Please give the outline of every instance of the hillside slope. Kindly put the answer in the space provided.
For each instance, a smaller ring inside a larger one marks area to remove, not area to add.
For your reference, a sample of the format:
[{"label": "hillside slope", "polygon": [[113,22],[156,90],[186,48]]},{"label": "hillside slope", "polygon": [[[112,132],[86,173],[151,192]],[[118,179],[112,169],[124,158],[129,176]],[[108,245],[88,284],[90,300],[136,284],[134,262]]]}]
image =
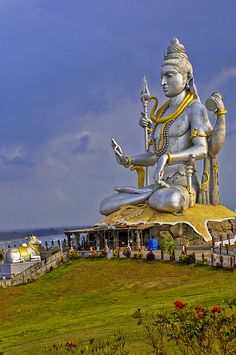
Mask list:
[{"label": "hillside slope", "polygon": [[174,301],[178,299],[193,304],[212,305],[221,304],[225,298],[230,299],[236,295],[236,273],[228,272],[207,267],[194,267],[159,261],[149,262],[145,260],[124,259],[105,260],[101,259],[87,260],[82,259],[69,262],[31,284],[0,290],[1,307],[0,312],[0,351],[4,351],[4,354],[45,354],[44,345],[63,340],[72,340],[77,341],[91,336],[99,338],[113,335],[114,331],[120,328],[127,338],[127,342],[132,354],[144,354],[145,344],[141,341],[140,330],[132,316],[136,308],[149,309],[160,309],[164,307],[172,307]]}]

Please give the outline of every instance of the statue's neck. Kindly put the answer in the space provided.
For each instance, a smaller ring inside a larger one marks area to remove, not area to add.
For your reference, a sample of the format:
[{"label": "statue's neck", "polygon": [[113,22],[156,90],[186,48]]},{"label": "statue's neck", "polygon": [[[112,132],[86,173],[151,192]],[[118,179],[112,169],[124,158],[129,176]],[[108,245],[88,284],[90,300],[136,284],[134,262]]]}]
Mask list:
[{"label": "statue's neck", "polygon": [[177,95],[177,96],[170,98],[170,102],[169,107],[176,108],[178,107],[185,98],[187,94],[187,90],[184,90],[184,91]]}]

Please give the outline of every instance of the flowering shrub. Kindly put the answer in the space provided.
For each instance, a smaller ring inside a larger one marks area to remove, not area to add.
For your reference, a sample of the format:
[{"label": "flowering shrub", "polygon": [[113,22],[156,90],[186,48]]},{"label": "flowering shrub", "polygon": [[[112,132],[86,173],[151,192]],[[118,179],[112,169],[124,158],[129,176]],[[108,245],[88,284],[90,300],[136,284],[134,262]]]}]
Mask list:
[{"label": "flowering shrub", "polygon": [[219,306],[214,306],[211,310],[211,312],[216,313],[220,313],[222,310],[223,309]]},{"label": "flowering shrub", "polygon": [[49,346],[44,347],[46,353],[55,354],[64,354],[68,352],[75,354],[83,354],[92,355],[90,354],[99,355],[106,355],[104,354],[111,355],[109,354],[116,355],[129,355],[129,351],[126,348],[125,339],[120,330],[117,330],[113,337],[104,341],[100,340],[95,340],[94,338],[90,338],[86,345],[82,345],[77,343],[73,341],[68,341],[65,343],[63,342],[59,343],[55,343]]},{"label": "flowering shrub", "polygon": [[205,258],[203,260],[203,266],[208,266],[208,260],[209,259]]},{"label": "flowering shrub", "polygon": [[128,258],[130,258],[131,254],[131,252],[130,248],[126,247],[125,249],[124,247],[123,254],[123,255],[127,257]]},{"label": "flowering shrub", "polygon": [[134,252],[134,258],[137,259],[141,259],[143,255],[144,254],[140,251],[136,252]]},{"label": "flowering shrub", "polygon": [[176,301],[174,302],[176,309],[180,309],[181,310],[186,307],[187,303],[183,303],[182,301]]},{"label": "flowering shrub", "polygon": [[[167,350],[175,348],[175,354],[194,354],[198,355],[229,354],[236,354],[235,348],[236,346],[236,311],[231,311],[236,303],[236,299],[224,306],[216,306],[209,308],[198,305],[194,308],[189,306],[184,302],[178,300],[174,302],[175,308],[173,311],[162,311],[156,314],[143,314],[139,308],[133,316],[138,320],[138,325],[142,326],[145,334],[145,342],[153,349],[148,353],[163,355],[174,353]],[[168,348],[165,347],[168,342],[169,344]]]},{"label": "flowering shrub", "polygon": [[195,308],[196,311],[199,312],[203,310],[203,307],[199,305],[198,304]]},{"label": "flowering shrub", "polygon": [[68,253],[69,260],[70,259],[78,259],[79,257],[79,253],[75,250],[72,248],[71,248]]},{"label": "flowering shrub", "polygon": [[98,256],[97,252],[95,252],[97,251],[93,249],[91,255],[89,255],[89,257],[94,258]]},{"label": "flowering shrub", "polygon": [[147,253],[146,258],[148,261],[153,261],[155,258],[155,254],[151,251],[153,250],[151,250]]},{"label": "flowering shrub", "polygon": [[101,251],[101,256],[103,257],[107,257],[107,255],[108,253],[106,248],[103,248]]},{"label": "flowering shrub", "polygon": [[119,248],[118,250],[117,248],[113,250],[113,257],[119,257]]},{"label": "flowering shrub", "polygon": [[77,345],[76,342],[72,341],[67,341],[66,344],[66,346],[69,351],[73,349],[74,347],[75,349]]},{"label": "flowering shrub", "polygon": [[183,254],[179,256],[179,261],[186,264],[194,264],[196,259],[195,256],[194,252],[193,254],[191,254],[187,255]]}]

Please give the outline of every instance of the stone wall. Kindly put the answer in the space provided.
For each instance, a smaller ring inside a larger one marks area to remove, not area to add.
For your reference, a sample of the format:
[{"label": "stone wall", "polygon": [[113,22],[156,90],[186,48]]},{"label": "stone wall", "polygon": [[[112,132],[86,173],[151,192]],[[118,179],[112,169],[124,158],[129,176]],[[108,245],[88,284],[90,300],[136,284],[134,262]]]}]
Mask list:
[{"label": "stone wall", "polygon": [[37,279],[42,276],[46,273],[51,271],[55,268],[61,265],[61,263],[67,261],[68,258],[67,253],[59,252],[46,259],[31,266],[22,272],[16,275],[12,278],[7,280],[0,280],[0,287],[4,287],[13,286],[24,284],[35,281]]},{"label": "stone wall", "polygon": [[[171,236],[176,239],[177,245],[181,245],[182,242],[186,239],[190,241],[192,245],[197,245],[206,243],[203,238],[203,237],[196,233],[194,229],[189,225],[185,223],[177,223],[179,224],[172,225],[168,224],[156,225],[151,228],[151,236],[155,238],[162,238],[167,236]],[[208,229],[212,237],[217,241],[222,240],[222,241],[226,240],[233,239],[236,233],[236,219],[230,219],[219,222],[213,221],[208,221]]]},{"label": "stone wall", "polygon": [[222,241],[226,240],[233,239],[235,234],[236,234],[236,220],[234,219],[229,220],[231,219],[220,222],[213,221],[209,221],[208,224],[208,228],[210,233],[215,240],[216,241]]},{"label": "stone wall", "polygon": [[181,245],[185,239],[189,240],[191,243],[191,245],[204,243],[204,239],[197,233],[194,230],[191,226],[185,223],[177,223],[179,224],[172,225],[168,224],[156,225],[152,227],[151,231],[151,235],[156,238],[163,238],[167,236],[171,236],[176,240],[177,244],[177,245]]}]

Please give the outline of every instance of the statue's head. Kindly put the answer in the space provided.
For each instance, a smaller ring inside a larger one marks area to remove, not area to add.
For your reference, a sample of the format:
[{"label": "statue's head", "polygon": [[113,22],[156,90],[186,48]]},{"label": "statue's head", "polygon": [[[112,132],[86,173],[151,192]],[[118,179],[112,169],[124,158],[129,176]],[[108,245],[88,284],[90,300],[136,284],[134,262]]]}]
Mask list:
[{"label": "statue's head", "polygon": [[28,244],[31,245],[40,245],[41,243],[41,242],[35,235],[31,235],[27,238],[28,240]]},{"label": "statue's head", "polygon": [[164,60],[162,67],[161,74],[161,83],[165,96],[169,97],[173,97],[179,94],[185,90],[189,87],[189,83],[193,76],[193,71],[192,66],[188,59],[184,46],[180,43],[178,39],[174,38],[171,43],[167,50],[167,54],[165,55]]}]

